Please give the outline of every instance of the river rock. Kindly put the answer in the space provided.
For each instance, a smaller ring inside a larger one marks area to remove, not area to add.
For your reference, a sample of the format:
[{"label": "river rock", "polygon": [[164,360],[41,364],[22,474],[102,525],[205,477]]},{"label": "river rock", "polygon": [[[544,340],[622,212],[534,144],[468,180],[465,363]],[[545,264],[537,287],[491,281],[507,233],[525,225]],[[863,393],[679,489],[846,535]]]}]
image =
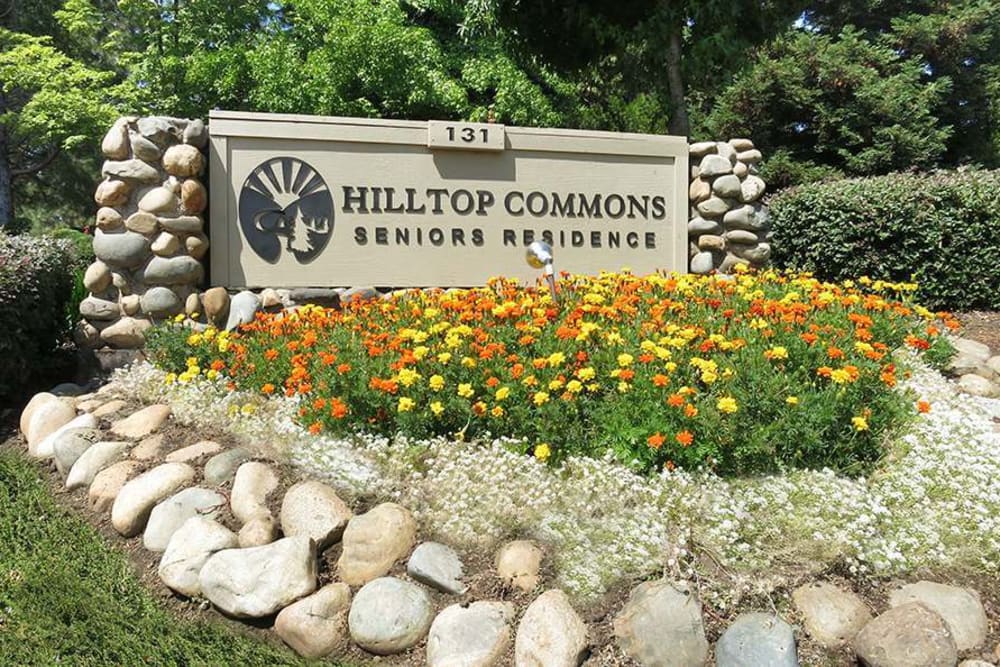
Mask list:
[{"label": "river rock", "polygon": [[172,535],[162,555],[158,569],[158,573],[162,581],[171,589],[183,595],[194,597],[200,596],[202,591],[199,581],[199,574],[204,565],[213,554],[224,549],[234,549],[237,545],[236,534],[214,520],[200,516],[193,516],[185,521]]},{"label": "river rock", "polygon": [[288,536],[305,535],[312,538],[317,544],[318,549],[322,550],[340,540],[345,528],[353,513],[344,501],[340,499],[331,487],[316,481],[303,481],[292,486],[286,493],[281,505],[280,516],[282,531]]},{"label": "river rock", "polygon": [[965,355],[969,357],[979,364],[985,364],[991,356],[991,350],[987,345],[971,339],[955,336],[950,336],[948,340],[959,355]]},{"label": "river rock", "polygon": [[982,376],[975,374],[968,374],[960,377],[958,381],[958,388],[965,393],[975,396],[990,398],[996,398],[1000,397],[1000,388]]},{"label": "river rock", "polygon": [[74,428],[93,428],[97,426],[96,418],[88,414],[77,416],[71,402],[67,400],[56,399],[42,403],[32,413],[26,436],[29,455],[38,458],[47,458],[52,456],[55,439],[64,431]]},{"label": "river rock", "polygon": [[729,248],[733,254],[740,258],[745,259],[756,265],[761,265],[767,262],[771,254],[771,246],[767,243],[759,243],[755,245],[734,245]]},{"label": "river rock", "polygon": [[129,147],[127,130],[128,126],[127,121],[123,118],[118,118],[108,131],[102,140],[101,149],[105,157],[115,160],[122,160],[127,158],[129,154]]},{"label": "river rock", "polygon": [[115,230],[121,226],[123,221],[121,214],[116,209],[105,206],[98,209],[96,216],[96,227],[104,231],[111,231]]},{"label": "river rock", "polygon": [[206,456],[217,454],[223,449],[222,445],[216,442],[208,440],[202,440],[188,446],[176,450],[167,455],[164,460],[167,462],[190,462]]},{"label": "river rock", "polygon": [[200,216],[194,215],[186,215],[182,216],[162,217],[158,219],[160,225],[165,229],[174,233],[181,234],[193,234],[203,232],[204,222]]},{"label": "river rock", "polygon": [[906,585],[890,594],[889,603],[892,608],[913,602],[919,602],[942,618],[950,631],[959,652],[978,648],[985,643],[988,633],[988,622],[984,608],[977,591],[928,581],[921,581],[916,583]]},{"label": "river rock", "polygon": [[219,323],[228,316],[229,302],[229,295],[227,291],[224,287],[211,287],[202,294],[202,304],[206,317],[210,322]]},{"label": "river rock", "polygon": [[111,321],[117,319],[120,315],[120,309],[117,302],[98,298],[93,296],[88,296],[80,302],[79,309],[80,315],[91,321]]},{"label": "river rock", "polygon": [[745,138],[736,138],[728,140],[729,145],[738,152],[743,152],[754,149],[754,146],[752,140]]},{"label": "river rock", "polygon": [[735,229],[725,233],[725,239],[729,242],[735,244],[749,244],[756,245],[759,240],[756,233],[740,229]]},{"label": "river rock", "polygon": [[708,199],[697,204],[696,208],[699,215],[706,218],[722,218],[731,207],[728,200],[713,196]]},{"label": "river rock", "polygon": [[689,189],[689,201],[696,204],[702,201],[706,200],[712,195],[712,187],[708,181],[700,178],[692,179]]},{"label": "river rock", "polygon": [[141,211],[139,211],[129,216],[125,223],[126,228],[132,231],[148,236],[153,234],[159,229],[159,224],[155,215]]},{"label": "river rock", "polygon": [[271,516],[267,504],[267,497],[278,488],[279,480],[277,473],[269,466],[263,463],[250,461],[241,465],[235,475],[230,498],[230,502],[233,514],[241,524],[247,523],[256,516],[262,515]]},{"label": "river rock", "polygon": [[256,294],[248,290],[244,290],[232,297],[229,304],[228,318],[225,327],[226,330],[234,330],[240,325],[249,323],[253,321],[257,312],[260,307],[260,301]]},{"label": "river rock", "polygon": [[153,116],[140,118],[137,123],[137,127],[140,134],[160,147],[164,147],[178,138],[179,132],[165,118]]},{"label": "river rock", "polygon": [[858,633],[853,642],[854,651],[863,662],[871,667],[952,667],[958,662],[958,652],[953,638],[944,621],[940,616],[921,604],[914,602],[894,607],[871,621]]},{"label": "river rock", "polygon": [[689,146],[689,156],[692,158],[700,158],[706,155],[716,153],[717,149],[717,144],[713,141],[696,142]]},{"label": "river rock", "polygon": [[143,536],[143,545],[148,551],[161,552],[165,550],[173,534],[191,517],[201,517],[214,520],[226,503],[226,498],[216,491],[199,487],[189,487],[178,492],[156,505],[151,512]]},{"label": "river rock", "polygon": [[126,483],[119,492],[112,507],[112,526],[125,537],[132,537],[142,531],[152,510],[155,505],[192,481],[196,471],[189,465],[177,463],[166,463],[142,474]]},{"label": "river rock", "polygon": [[542,594],[528,606],[518,626],[515,642],[514,663],[516,667],[576,667],[582,662],[588,643],[586,626],[572,607],[563,591],[554,589]]},{"label": "river rock", "polygon": [[[200,313],[201,305],[200,297],[196,288],[189,294],[184,301],[184,313],[193,319],[196,319]],[[199,326],[206,326],[199,323]]]},{"label": "river rock", "polygon": [[711,187],[712,192],[718,196],[724,198],[739,198],[741,195],[741,183],[739,178],[733,174],[728,174],[719,177],[714,180]]},{"label": "river rock", "polygon": [[762,159],[762,155],[760,151],[756,149],[753,149],[739,152],[736,157],[738,161],[751,165],[759,163]]},{"label": "river rock", "polygon": [[180,177],[186,177],[197,176],[204,169],[204,156],[196,147],[186,144],[178,144],[168,147],[163,155],[162,161],[164,168],[169,174]]},{"label": "river rock", "polygon": [[95,409],[92,414],[98,418],[105,418],[118,412],[127,405],[127,402],[121,399],[114,399],[105,403],[98,408]]},{"label": "river rock", "polygon": [[613,629],[619,645],[626,654],[642,665],[669,665],[677,667],[700,667],[705,664],[708,654],[708,644],[702,619],[701,606],[685,584],[660,581],[643,583],[633,590],[626,605],[614,620]]},{"label": "river rock", "polygon": [[145,236],[129,231],[109,233],[99,229],[95,231],[93,244],[94,254],[111,268],[133,268],[139,266],[149,254],[149,243]]},{"label": "river rock", "polygon": [[141,463],[134,461],[127,460],[115,463],[97,473],[88,491],[88,503],[94,511],[102,514],[110,510],[120,491],[130,478],[141,469]]},{"label": "river rock", "polygon": [[426,657],[428,667],[491,667],[498,664],[507,652],[511,642],[511,622],[514,617],[514,606],[507,602],[477,601],[470,605],[454,604],[441,611],[431,624],[427,640]]},{"label": "river rock", "polygon": [[728,157],[715,154],[709,154],[702,158],[699,166],[701,178],[708,179],[719,176],[732,173],[733,164]]},{"label": "river rock", "polygon": [[111,433],[121,437],[131,439],[141,439],[157,431],[164,424],[171,414],[171,406],[164,404],[154,404],[138,411],[126,418],[114,422],[111,426]]},{"label": "river rock", "polygon": [[90,293],[98,293],[103,291],[111,285],[112,279],[111,272],[108,266],[99,260],[91,263],[85,272],[83,279],[84,286]]},{"label": "river rock", "polygon": [[742,162],[737,162],[733,168],[733,173],[738,177],[742,179],[746,177],[749,173],[749,169],[748,165]]},{"label": "river rock", "polygon": [[353,586],[361,585],[386,574],[397,560],[406,557],[414,546],[416,534],[416,523],[408,509],[394,503],[382,503],[365,514],[357,515],[350,519],[342,537],[343,549],[337,567],[340,580]]},{"label": "river rock", "polygon": [[82,455],[100,439],[101,432],[95,428],[89,427],[78,427],[59,431],[53,441],[52,448],[53,458],[58,472],[65,477],[73,466]]},{"label": "river rock", "polygon": [[32,417],[36,411],[41,405],[54,401],[60,401],[60,399],[50,392],[40,392],[33,395],[22,411],[19,422],[19,429],[21,433],[27,436]]},{"label": "river rock", "polygon": [[188,236],[185,240],[185,247],[188,253],[195,259],[202,259],[207,252],[210,244],[207,238],[202,234],[194,234]]},{"label": "river rock", "polygon": [[301,656],[311,659],[318,659],[326,656],[347,642],[347,616],[351,603],[350,587],[342,583],[333,583],[325,586],[311,595],[293,603],[279,612],[275,620],[274,629],[280,638]]},{"label": "river rock", "polygon": [[517,540],[505,544],[498,552],[495,563],[498,576],[509,585],[526,592],[534,589],[540,582],[540,572],[541,564],[544,554],[543,550],[533,542],[526,540]]},{"label": "river rock", "polygon": [[194,119],[188,123],[183,133],[183,139],[184,143],[194,146],[199,149],[203,148],[207,143],[209,135],[204,122],[200,119]]},{"label": "river rock", "polygon": [[742,181],[739,196],[743,202],[750,203],[756,201],[764,193],[766,186],[763,180],[757,176],[753,175],[749,175]]},{"label": "river rock", "polygon": [[154,256],[145,268],[143,274],[143,281],[148,284],[169,285],[190,284],[199,282],[203,278],[204,268],[200,262],[188,256],[180,256],[169,258]]},{"label": "river rock", "polygon": [[129,442],[118,442],[103,441],[95,443],[82,454],[72,466],[66,480],[66,488],[70,490],[90,486],[99,472],[124,457],[129,445]]},{"label": "river rock", "polygon": [[133,155],[138,158],[147,162],[154,163],[160,159],[162,152],[159,146],[139,134],[132,133],[129,138]]},{"label": "river rock", "polygon": [[732,165],[735,165],[737,161],[737,151],[727,142],[716,142],[717,150],[717,154],[729,160]]},{"label": "river rock", "polygon": [[706,234],[704,234],[699,237],[697,243],[699,250],[711,252],[723,252],[726,247],[726,240],[722,236]]},{"label": "river rock", "polygon": [[793,593],[792,598],[795,606],[803,618],[804,626],[811,638],[825,648],[837,650],[849,645],[860,630],[872,620],[872,616],[864,602],[852,592],[844,591],[827,582],[817,582],[799,587]]},{"label": "river rock", "polygon": [[759,216],[759,208],[753,205],[747,204],[730,211],[723,216],[723,223],[726,228],[730,230],[739,230],[758,231],[764,228],[766,220]]},{"label": "river rock", "polygon": [[698,236],[702,234],[722,234],[723,228],[718,221],[712,220],[707,220],[700,217],[695,217],[689,221],[688,226],[689,236]]},{"label": "river rock", "polygon": [[710,273],[715,267],[714,258],[711,252],[700,252],[690,259],[690,270],[692,273],[702,275]]},{"label": "river rock", "polygon": [[438,591],[453,595],[461,595],[468,589],[462,582],[463,572],[463,564],[457,553],[449,547],[443,544],[435,542],[424,542],[417,547],[410,556],[407,566],[407,572],[410,577]]},{"label": "river rock", "polygon": [[102,173],[106,176],[146,183],[158,182],[160,178],[158,171],[152,166],[140,159],[131,159],[122,161],[106,161],[102,168]]},{"label": "river rock", "polygon": [[144,334],[152,325],[151,321],[145,319],[129,317],[123,317],[115,323],[103,329],[100,333],[100,337],[103,342],[112,347],[122,349],[137,349],[143,347],[145,340]]},{"label": "river rock", "polygon": [[179,298],[175,292],[169,288],[160,286],[150,287],[140,299],[140,304],[142,311],[148,314],[159,317],[163,317],[177,314],[181,309],[181,303]]},{"label": "river rock", "polygon": [[179,201],[177,197],[170,189],[161,186],[151,189],[143,195],[139,201],[138,205],[141,210],[151,214],[156,214],[173,213],[177,211],[179,205]]},{"label": "river rock", "polygon": [[206,462],[203,473],[205,483],[216,486],[224,484],[233,478],[238,467],[251,457],[251,452],[243,448],[234,448],[215,455]]},{"label": "river rock", "polygon": [[271,515],[258,514],[245,523],[239,532],[238,537],[239,546],[242,548],[261,546],[274,542],[279,536],[279,531],[277,523]]},{"label": "river rock", "polygon": [[716,645],[716,657],[717,667],[743,667],[751,665],[767,665],[771,667],[797,667],[798,663],[796,652],[793,627],[771,614],[755,612],[740,615],[721,636]]},{"label": "river rock", "polygon": [[184,181],[181,186],[181,210],[187,214],[200,214],[206,207],[208,199],[205,187],[197,180],[192,178]]},{"label": "river rock", "polygon": [[242,549],[226,549],[211,555],[199,573],[199,582],[204,596],[225,613],[240,618],[258,618],[270,615],[314,591],[317,584],[317,568],[315,547],[309,537],[286,538],[264,546]]},{"label": "river rock", "polygon": [[351,638],[362,648],[378,655],[389,655],[399,653],[415,645],[426,635],[433,619],[433,607],[429,596],[417,585],[391,577],[382,577],[369,582],[358,591],[351,605],[348,617],[348,625]]},{"label": "river rock", "polygon": [[118,180],[110,179],[102,182],[97,187],[94,198],[96,203],[104,207],[120,207],[127,203],[129,196],[130,188],[126,182]]}]

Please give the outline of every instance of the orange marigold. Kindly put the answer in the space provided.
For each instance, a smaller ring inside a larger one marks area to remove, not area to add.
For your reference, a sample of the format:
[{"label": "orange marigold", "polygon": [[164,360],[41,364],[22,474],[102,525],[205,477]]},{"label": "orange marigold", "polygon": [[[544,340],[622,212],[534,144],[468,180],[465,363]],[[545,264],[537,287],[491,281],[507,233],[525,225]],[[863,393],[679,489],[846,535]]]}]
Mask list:
[{"label": "orange marigold", "polygon": [[675,435],[675,440],[684,447],[688,447],[693,443],[694,437],[692,433],[687,430],[683,430]]},{"label": "orange marigold", "polygon": [[663,445],[665,441],[665,437],[661,433],[657,432],[647,438],[647,442],[650,447],[655,449],[659,449]]}]

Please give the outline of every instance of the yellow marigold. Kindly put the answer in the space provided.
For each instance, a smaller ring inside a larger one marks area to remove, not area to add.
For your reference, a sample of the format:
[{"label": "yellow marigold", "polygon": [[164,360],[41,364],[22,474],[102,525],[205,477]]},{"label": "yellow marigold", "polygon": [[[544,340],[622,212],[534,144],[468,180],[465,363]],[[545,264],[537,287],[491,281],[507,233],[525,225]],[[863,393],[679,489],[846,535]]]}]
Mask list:
[{"label": "yellow marigold", "polygon": [[550,354],[547,360],[548,365],[553,368],[557,367],[564,363],[566,358],[562,352],[555,352]]},{"label": "yellow marigold", "polygon": [[416,370],[405,368],[398,373],[398,381],[405,387],[410,387],[419,380],[421,376]]},{"label": "yellow marigold", "polygon": [[435,416],[439,416],[443,413],[444,409],[443,404],[439,401],[434,401],[429,406],[431,411]]},{"label": "yellow marigold", "polygon": [[856,416],[851,419],[853,427],[857,431],[864,431],[869,429],[869,425],[865,417],[861,416]]},{"label": "yellow marigold", "polygon": [[539,391],[534,394],[532,399],[535,405],[538,406],[544,405],[549,400],[550,396],[547,392]]},{"label": "yellow marigold", "polygon": [[503,386],[498,388],[495,394],[496,401],[503,401],[510,395],[510,390],[508,386]]},{"label": "yellow marigold", "polygon": [[583,386],[581,382],[575,379],[570,381],[566,385],[566,390],[574,394],[582,392]]},{"label": "yellow marigold", "polygon": [[633,355],[626,353],[622,353],[617,356],[617,362],[619,366],[624,368],[629,366],[633,363],[634,359]]},{"label": "yellow marigold", "polygon": [[398,403],[397,407],[397,411],[401,413],[411,411],[415,405],[415,401],[411,398],[407,397],[400,397]]},{"label": "yellow marigold", "polygon": [[596,371],[591,367],[585,367],[576,371],[576,376],[580,381],[586,382],[595,378],[596,376]]},{"label": "yellow marigold", "polygon": [[501,418],[505,412],[502,406],[497,405],[491,410],[490,414],[495,418]]},{"label": "yellow marigold", "polygon": [[428,384],[433,391],[440,391],[445,385],[445,379],[440,374],[435,374],[430,377]]},{"label": "yellow marigold", "polygon": [[841,384],[845,384],[850,382],[852,378],[850,373],[843,369],[833,369],[830,374],[830,378],[834,383]]},{"label": "yellow marigold", "polygon": [[549,382],[548,387],[549,391],[557,391],[563,387],[564,383],[562,380],[554,379]]},{"label": "yellow marigold", "polygon": [[195,333],[190,335],[187,339],[187,344],[191,346],[195,346],[201,344],[204,336],[200,333]]},{"label": "yellow marigold", "polygon": [[736,400],[731,397],[727,396],[725,397],[720,397],[717,401],[716,406],[719,411],[726,414],[732,414],[738,411],[738,405]]},{"label": "yellow marigold", "polygon": [[800,399],[796,396],[788,396],[785,400],[786,404],[793,406],[798,405]]},{"label": "yellow marigold", "polygon": [[444,352],[437,355],[437,361],[442,364],[447,364],[451,359],[453,355],[447,352]]},{"label": "yellow marigold", "polygon": [[477,361],[473,358],[468,356],[462,357],[461,364],[462,366],[468,368],[473,368],[477,366]]},{"label": "yellow marigold", "polygon": [[167,374],[164,378],[164,382],[167,384],[174,384],[177,380],[177,374],[172,372]]},{"label": "yellow marigold", "polygon": [[765,359],[774,360],[783,360],[788,359],[788,352],[786,348],[782,346],[775,346],[764,352]]},{"label": "yellow marigold", "polygon": [[413,357],[418,360],[424,359],[429,352],[429,348],[425,346],[418,346],[413,349]]},{"label": "yellow marigold", "polygon": [[470,383],[462,383],[458,385],[457,392],[458,396],[465,398],[469,398],[473,396],[474,392]]},{"label": "yellow marigold", "polygon": [[620,393],[627,393],[631,389],[631,385],[627,382],[622,381],[617,384],[617,391]]},{"label": "yellow marigold", "polygon": [[545,462],[551,455],[551,450],[550,446],[546,443],[541,443],[536,445],[534,449],[534,457],[540,461]]},{"label": "yellow marigold", "polygon": [[180,323],[184,321],[185,317],[186,316],[182,313],[175,316],[174,321],[176,323]]}]

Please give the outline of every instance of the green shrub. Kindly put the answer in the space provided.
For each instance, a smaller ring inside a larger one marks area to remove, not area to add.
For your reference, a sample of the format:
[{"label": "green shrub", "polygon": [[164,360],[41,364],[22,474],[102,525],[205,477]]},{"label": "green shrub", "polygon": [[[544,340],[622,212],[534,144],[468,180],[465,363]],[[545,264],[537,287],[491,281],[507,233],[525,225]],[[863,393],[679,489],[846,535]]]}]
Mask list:
[{"label": "green shrub", "polygon": [[0,232],[0,357],[3,361],[4,372],[0,376],[0,404],[5,403],[32,381],[52,369],[55,358],[52,353],[64,342],[69,331],[67,309],[74,291],[75,256],[68,241],[29,236],[9,236]]},{"label": "green shrub", "polygon": [[900,174],[801,186],[778,194],[771,201],[771,216],[774,232],[774,261],[780,266],[815,272],[821,279],[842,280],[862,276],[893,281],[915,280],[919,286],[918,299],[928,307],[957,310],[1000,309],[1000,171],[962,171],[925,174]]}]

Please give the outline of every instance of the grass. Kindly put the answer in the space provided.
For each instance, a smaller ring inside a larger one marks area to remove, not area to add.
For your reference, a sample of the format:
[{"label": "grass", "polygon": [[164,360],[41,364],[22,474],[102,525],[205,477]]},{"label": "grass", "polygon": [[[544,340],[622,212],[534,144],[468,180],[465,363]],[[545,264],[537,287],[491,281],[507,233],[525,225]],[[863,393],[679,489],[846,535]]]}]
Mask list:
[{"label": "grass", "polygon": [[179,619],[143,588],[123,554],[109,547],[97,531],[76,515],[58,505],[36,466],[19,451],[0,445],[0,653],[4,665],[146,665],[311,665],[288,650],[241,634],[221,623]]}]

